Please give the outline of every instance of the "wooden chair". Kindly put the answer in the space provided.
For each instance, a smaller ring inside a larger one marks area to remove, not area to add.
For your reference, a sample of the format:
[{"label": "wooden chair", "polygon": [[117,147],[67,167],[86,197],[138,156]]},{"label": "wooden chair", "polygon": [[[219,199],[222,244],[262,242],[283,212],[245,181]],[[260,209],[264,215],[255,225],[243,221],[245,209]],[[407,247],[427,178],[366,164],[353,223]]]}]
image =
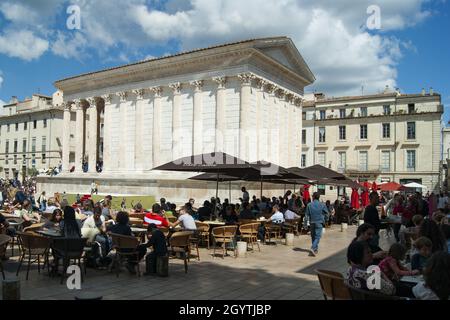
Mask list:
[{"label": "wooden chair", "polygon": [[299,227],[301,219],[302,218],[299,218],[295,219],[287,219],[283,225],[283,229],[284,229],[286,233],[293,233],[297,236],[299,233]]},{"label": "wooden chair", "polygon": [[[43,264],[44,269],[46,264],[49,270],[48,252],[49,252],[51,241],[50,239],[33,233],[18,232],[18,239],[19,245],[21,249],[21,256],[18,268],[16,274],[18,276],[25,257],[28,256],[28,264],[27,269],[26,280],[30,279],[29,278],[29,274],[30,268],[32,263],[37,262],[38,264],[38,271],[40,274],[40,262],[41,256],[44,260],[44,266]],[[35,258],[32,262],[32,257]]]},{"label": "wooden chair", "polygon": [[193,233],[190,231],[184,231],[180,232],[177,232],[173,234],[169,240],[169,253],[172,255],[180,254],[180,258],[184,260],[185,273],[187,273],[188,267],[187,261],[189,260],[190,244],[190,239]]},{"label": "wooden chair", "polygon": [[267,242],[267,239],[270,244],[272,238],[273,236],[275,240],[280,238],[281,236],[281,225],[273,223],[269,221],[270,222],[266,222],[265,227],[265,242]]},{"label": "wooden chair", "polygon": [[144,227],[144,220],[139,218],[130,218],[129,221],[129,223],[131,226],[140,228]]},{"label": "wooden chair", "polygon": [[397,296],[392,296],[379,293],[367,290],[355,288],[347,284],[344,284],[348,289],[352,300],[406,300],[406,298],[404,298]]},{"label": "wooden chair", "polygon": [[319,280],[325,300],[351,300],[351,296],[349,290],[345,285],[343,276],[341,273],[327,270],[315,270],[318,276]]},{"label": "wooden chair", "polygon": [[210,247],[210,231],[209,233],[210,226],[206,223],[197,221],[196,224],[197,229],[199,238],[202,243],[205,242],[207,243],[207,248],[209,251]]},{"label": "wooden chair", "polygon": [[127,258],[129,263],[136,263],[137,276],[140,277],[139,255],[137,249],[140,240],[133,236],[128,236],[116,234],[111,234],[113,245],[113,249],[115,249],[116,253],[113,264],[116,268],[116,274],[119,278],[120,268],[125,258]]},{"label": "wooden chair", "polygon": [[[81,263],[81,259],[85,260],[84,259],[84,255],[85,249],[87,242],[88,238],[54,238],[52,242],[52,250],[55,258],[59,258],[63,260],[63,273],[61,279],[61,284],[62,284],[66,274],[68,268],[72,259],[76,264],[78,261],[78,266],[82,269]],[[83,260],[84,268],[84,272],[86,275],[86,264]],[[83,282],[83,277],[81,272],[81,279]]]},{"label": "wooden chair", "polygon": [[0,234],[0,268],[2,275],[3,280],[5,280],[5,276],[2,261],[2,257],[5,256],[8,245],[12,238],[4,234]]},{"label": "wooden chair", "polygon": [[145,216],[145,213],[130,213],[129,216],[130,219],[133,218],[139,219],[143,221]]},{"label": "wooden chair", "polygon": [[237,228],[237,226],[225,226],[221,227],[216,227],[212,229],[212,233],[214,240],[214,246],[213,257],[215,257],[215,252],[217,247],[217,243],[221,243],[222,245],[222,259],[227,253],[227,244],[231,243],[232,245],[233,243],[233,249],[235,257],[236,258],[237,257],[237,253],[235,243],[234,244]]},{"label": "wooden chair", "polygon": [[251,249],[254,250],[254,244],[256,243],[258,247],[258,250],[261,251],[260,248],[258,240],[258,228],[260,224],[256,222],[257,223],[253,222],[253,223],[244,224],[240,225],[239,229],[240,233],[241,240],[245,241],[249,244],[249,248],[251,245]]}]

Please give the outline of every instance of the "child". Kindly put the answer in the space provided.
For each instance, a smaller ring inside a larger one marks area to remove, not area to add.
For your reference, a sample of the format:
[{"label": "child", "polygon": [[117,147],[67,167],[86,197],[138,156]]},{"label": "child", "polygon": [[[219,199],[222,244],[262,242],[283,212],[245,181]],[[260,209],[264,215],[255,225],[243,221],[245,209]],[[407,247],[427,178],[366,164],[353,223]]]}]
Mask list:
[{"label": "child", "polygon": [[411,271],[401,265],[401,261],[405,259],[406,252],[406,248],[400,244],[396,243],[391,246],[387,257],[380,262],[379,266],[381,270],[390,280],[395,281],[399,281],[402,276],[408,276],[420,274],[418,270],[413,270]]},{"label": "child", "polygon": [[414,247],[416,248],[417,252],[417,253],[412,256],[411,261],[411,269],[414,270],[418,270],[422,273],[425,266],[432,252],[432,244],[431,240],[426,237],[419,237],[414,243]]}]

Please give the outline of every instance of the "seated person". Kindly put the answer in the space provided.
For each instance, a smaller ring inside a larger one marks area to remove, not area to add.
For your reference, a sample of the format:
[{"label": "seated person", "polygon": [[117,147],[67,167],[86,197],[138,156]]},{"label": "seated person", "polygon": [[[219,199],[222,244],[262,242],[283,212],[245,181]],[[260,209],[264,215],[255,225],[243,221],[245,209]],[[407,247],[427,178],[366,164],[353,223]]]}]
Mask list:
[{"label": "seated person", "polygon": [[59,226],[62,220],[63,216],[62,210],[60,209],[55,209],[52,214],[51,218],[46,222],[45,221],[44,228],[47,229],[55,229],[59,230]]},{"label": "seated person", "polygon": [[179,225],[181,225],[182,229],[186,231],[196,231],[197,229],[197,225],[196,227],[195,221],[191,215],[187,212],[185,208],[180,209],[180,214],[177,221],[174,223],[170,223],[170,226],[174,228]]},{"label": "seated person", "polygon": [[79,211],[80,213],[85,215],[88,216],[88,217],[93,215],[94,214],[93,211],[94,205],[92,200],[88,199],[83,202],[83,206],[80,211],[80,208]]},{"label": "seated person", "polygon": [[[367,272],[367,268],[372,264],[372,255],[367,241],[354,241],[349,245],[347,252],[347,259],[350,266],[344,278],[345,283],[350,286],[358,289],[369,290],[367,286],[369,278],[371,274]],[[379,290],[373,289],[375,292],[387,295],[395,295],[395,287],[391,281],[381,272],[381,279],[380,283],[381,285]]]},{"label": "seated person", "polygon": [[243,204],[243,209],[239,216],[240,219],[247,219],[252,220],[256,218],[255,214],[254,213],[251,208],[251,204],[247,202]]},{"label": "seated person", "polygon": [[416,269],[420,271],[422,273],[430,256],[431,256],[432,248],[432,244],[431,240],[425,237],[420,237],[414,242],[414,246],[417,252],[418,253],[414,254],[411,258],[411,269],[416,270]]},{"label": "seated person", "polygon": [[228,206],[225,211],[225,215],[222,217],[225,223],[229,225],[236,224],[238,221],[238,215],[237,217],[236,212],[233,208],[233,206]]},{"label": "seated person", "polygon": [[450,254],[443,251],[439,251],[431,256],[423,272],[424,277],[424,281],[417,284],[412,290],[413,293],[416,298],[422,300],[450,300]]},{"label": "seated person", "polygon": [[59,227],[62,235],[67,238],[81,238],[81,229],[79,224],[76,219],[75,215],[75,211],[72,207],[68,206],[64,208],[64,214],[63,219],[60,223]]},{"label": "seated person", "polygon": [[58,209],[58,208],[55,204],[55,198],[49,198],[47,202],[47,204],[46,208],[44,212],[46,213],[50,213],[53,214],[54,210]]},{"label": "seated person", "polygon": [[156,273],[157,257],[161,256],[165,256],[168,254],[166,237],[164,235],[157,227],[155,224],[149,224],[147,233],[148,241],[147,243],[139,246],[138,249],[140,256],[143,252],[145,254],[147,248],[152,247],[153,249],[146,257],[146,271],[143,275],[151,275]]},{"label": "seated person", "polygon": [[[117,213],[116,220],[116,224],[113,225],[109,227],[109,232],[115,234],[127,236],[132,236],[132,231],[129,225],[129,216],[127,212],[121,211]],[[134,259],[129,258],[126,266],[128,270],[131,274],[135,274],[135,262],[131,261]],[[139,262],[145,254],[146,252],[146,248],[145,250],[141,250],[139,256]],[[133,249],[128,249],[131,250]]]},{"label": "seated person", "polygon": [[378,246],[376,246],[372,240],[375,235],[375,227],[370,224],[366,223],[365,223],[361,225],[360,225],[357,230],[356,237],[353,241],[353,242],[360,241],[366,241],[368,244],[371,251],[373,260],[373,264],[377,265],[387,256],[388,252],[384,251]]},{"label": "seated person", "polygon": [[278,205],[274,205],[272,209],[272,216],[268,219],[272,221],[272,223],[279,224],[283,223],[285,221],[284,216],[279,210],[279,206]]},{"label": "seated person", "polygon": [[175,217],[176,211],[176,204],[174,204],[169,202],[167,203],[168,209],[169,210],[164,211],[164,217],[166,218],[171,217]]},{"label": "seated person", "polygon": [[106,233],[106,225],[105,218],[102,214],[101,206],[96,206],[94,209],[94,214],[86,219],[83,224],[81,231],[83,238],[88,238],[88,243],[97,242],[100,246],[101,251],[100,254],[101,257],[106,257],[110,250],[111,246],[111,242]]},{"label": "seated person", "polygon": [[212,207],[211,203],[207,200],[205,200],[203,206],[204,207],[199,208],[197,212],[199,221],[206,221],[210,220],[212,215],[213,215],[213,212],[211,208]]},{"label": "seated person", "polygon": [[290,210],[286,204],[283,207],[284,210],[285,208],[284,216],[285,220],[289,220],[300,219],[301,217],[293,211]]},{"label": "seated person", "polygon": [[22,209],[20,212],[20,216],[24,221],[24,227],[29,226],[35,223],[40,223],[41,219],[41,217],[36,211],[32,211],[32,209],[31,204],[29,200],[25,200],[22,205]]},{"label": "seated person", "polygon": [[152,207],[152,212],[149,212],[145,213],[144,221],[144,225],[147,226],[150,224],[154,224],[158,227],[167,227],[167,229],[170,225],[168,221],[162,216],[162,212],[161,207],[159,204],[155,203]]},{"label": "seated person", "polygon": [[144,210],[142,205],[139,201],[129,212],[131,214],[145,213],[145,210]]}]

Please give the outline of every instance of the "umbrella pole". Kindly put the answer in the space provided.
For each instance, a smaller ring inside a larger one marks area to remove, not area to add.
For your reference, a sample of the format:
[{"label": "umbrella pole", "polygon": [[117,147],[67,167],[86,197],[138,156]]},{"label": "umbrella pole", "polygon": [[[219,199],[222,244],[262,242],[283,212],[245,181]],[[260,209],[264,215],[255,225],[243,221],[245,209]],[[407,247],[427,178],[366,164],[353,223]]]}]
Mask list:
[{"label": "umbrella pole", "polygon": [[262,199],[263,187],[263,180],[261,176],[260,187],[260,199]]},{"label": "umbrella pole", "polygon": [[[219,180],[219,172],[217,172],[216,189],[216,193],[214,209],[214,217],[218,216],[217,215],[216,212],[217,214],[217,200],[218,196]],[[212,220],[212,216],[211,219],[209,220]]]},{"label": "umbrella pole", "polygon": [[231,199],[231,181],[229,181],[229,198],[230,204],[232,200]]},{"label": "umbrella pole", "polygon": [[294,182],[294,189],[293,193],[295,194],[296,188],[296,184]]}]

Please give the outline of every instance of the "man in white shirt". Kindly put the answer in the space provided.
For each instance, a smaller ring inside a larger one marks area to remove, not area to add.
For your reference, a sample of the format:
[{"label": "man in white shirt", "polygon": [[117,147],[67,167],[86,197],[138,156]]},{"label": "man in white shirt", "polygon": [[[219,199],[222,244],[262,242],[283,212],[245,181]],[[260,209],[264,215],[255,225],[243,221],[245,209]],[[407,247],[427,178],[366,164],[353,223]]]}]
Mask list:
[{"label": "man in white shirt", "polygon": [[169,224],[173,227],[175,227],[180,224],[182,225],[183,230],[189,231],[193,230],[192,231],[198,230],[197,229],[194,219],[184,208],[180,210],[180,215],[178,219],[175,223],[171,223]]},{"label": "man in white shirt", "polygon": [[285,220],[283,215],[284,214],[279,211],[279,207],[278,205],[274,205],[272,210],[273,214],[270,218],[270,219],[273,223],[280,224],[284,222]]},{"label": "man in white shirt", "polygon": [[242,187],[241,190],[243,192],[242,201],[243,203],[250,202],[249,193],[247,192],[245,187]]},{"label": "man in white shirt", "polygon": [[287,208],[286,209],[286,210],[284,214],[284,218],[287,220],[291,220],[298,219],[301,217],[295,213]]},{"label": "man in white shirt", "polygon": [[441,193],[439,197],[438,204],[438,209],[445,209],[449,202],[447,194]]}]

